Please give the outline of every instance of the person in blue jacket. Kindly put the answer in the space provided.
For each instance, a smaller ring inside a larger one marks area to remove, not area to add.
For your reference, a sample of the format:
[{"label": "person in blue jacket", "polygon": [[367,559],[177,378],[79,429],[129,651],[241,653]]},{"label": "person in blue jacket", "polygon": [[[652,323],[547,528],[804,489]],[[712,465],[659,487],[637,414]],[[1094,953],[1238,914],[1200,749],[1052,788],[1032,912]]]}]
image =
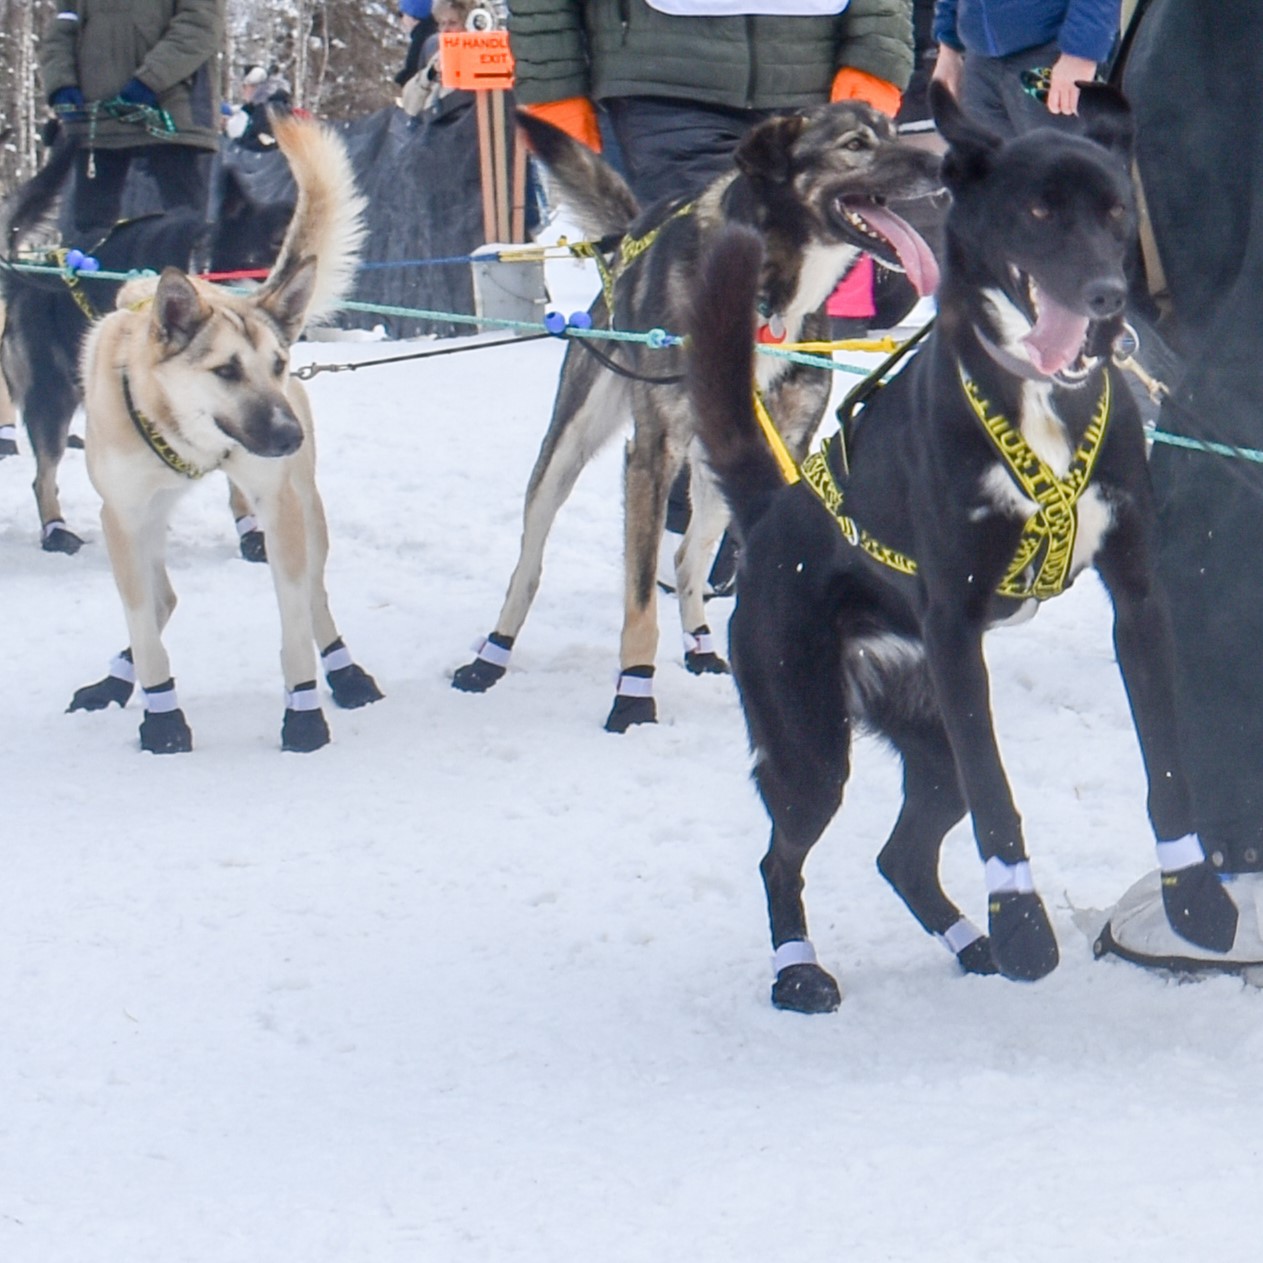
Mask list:
[{"label": "person in blue jacket", "polygon": [[933,78],[946,84],[967,111],[1003,136],[1013,136],[1037,126],[1074,126],[1078,108],[1079,81],[1091,81],[1112,50],[1119,31],[1121,0],[937,0],[933,31],[940,48]]}]

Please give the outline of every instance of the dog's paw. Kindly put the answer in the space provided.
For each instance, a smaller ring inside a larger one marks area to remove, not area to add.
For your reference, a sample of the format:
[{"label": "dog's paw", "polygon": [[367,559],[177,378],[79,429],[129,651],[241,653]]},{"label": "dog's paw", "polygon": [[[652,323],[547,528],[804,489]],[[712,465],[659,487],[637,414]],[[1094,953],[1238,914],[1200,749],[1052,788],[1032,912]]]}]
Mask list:
[{"label": "dog's paw", "polygon": [[76,711],[96,711],[105,709],[111,704],[115,703],[121,707],[125,707],[135,689],[133,683],[113,675],[109,675],[101,680],[78,689],[73,696],[66,713],[72,713]]},{"label": "dog's paw", "polygon": [[689,672],[696,675],[711,674],[730,674],[729,664],[714,651],[686,651],[684,659],[685,665]]},{"label": "dog's paw", "polygon": [[255,528],[242,533],[239,537],[239,548],[241,557],[247,562],[256,563],[267,563],[267,557],[265,536],[262,530]]},{"label": "dog's paw", "polygon": [[835,1012],[842,1002],[840,989],[835,979],[815,963],[800,963],[786,966],[778,972],[771,994],[773,1005],[779,1009],[809,1014]]},{"label": "dog's paw", "polygon": [[514,636],[492,631],[477,647],[477,656],[473,661],[458,669],[453,675],[452,687],[464,692],[479,693],[487,691],[506,674],[514,643]]},{"label": "dog's paw", "polygon": [[146,712],[140,726],[140,744],[142,750],[157,754],[168,754],[192,751],[192,732],[180,708],[164,712]]},{"label": "dog's paw", "polygon": [[356,664],[352,663],[346,666],[329,671],[326,676],[335,704],[344,709],[357,709],[383,699],[384,695],[372,676]]},{"label": "dog's paw", "polygon": [[453,688],[470,693],[484,693],[505,676],[506,668],[476,657],[473,661],[457,669],[453,674],[452,683]]},{"label": "dog's paw", "polygon": [[605,731],[622,734],[633,726],[643,724],[655,724],[657,720],[655,699],[651,696],[647,697],[618,695],[604,724]]},{"label": "dog's paw", "polygon": [[1033,893],[1002,893],[991,895],[989,902],[989,925],[991,953],[998,972],[1007,978],[1020,981],[1036,981],[1053,971],[1059,962],[1059,953],[1054,933],[1040,897]]},{"label": "dog's paw", "polygon": [[964,974],[985,976],[994,975],[999,972],[993,956],[990,940],[984,935],[975,940],[956,954],[957,963]]},{"label": "dog's paw", "polygon": [[64,523],[52,522],[45,526],[41,539],[41,546],[44,551],[69,555],[77,553],[84,543],[82,539],[67,528]]},{"label": "dog's paw", "polygon": [[1174,931],[1188,941],[1207,950],[1221,953],[1229,951],[1234,944],[1238,920],[1238,909],[1211,865],[1205,861],[1172,873],[1164,873],[1161,880],[1164,906],[1169,924]]},{"label": "dog's paw", "polygon": [[322,709],[297,710],[287,707],[284,716],[281,738],[282,751],[306,753],[318,750],[331,741],[331,734]]}]

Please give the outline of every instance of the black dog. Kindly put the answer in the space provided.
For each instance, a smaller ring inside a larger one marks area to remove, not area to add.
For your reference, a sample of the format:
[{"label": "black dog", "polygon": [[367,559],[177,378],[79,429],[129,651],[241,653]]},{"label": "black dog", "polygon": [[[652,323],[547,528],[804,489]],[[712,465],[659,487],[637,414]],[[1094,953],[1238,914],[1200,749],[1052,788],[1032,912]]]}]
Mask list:
[{"label": "black dog", "polygon": [[[68,443],[70,423],[82,396],[77,374],[80,345],[93,317],[111,311],[120,282],[78,279],[69,284],[59,278],[3,269],[3,292],[7,310],[0,359],[14,402],[20,409],[36,460],[35,494],[41,522],[41,544],[46,551],[74,554],[83,541],[65,525],[58,497],[57,470]],[[220,213],[213,225],[191,210],[179,209],[122,222],[100,241],[76,243],[97,260],[103,272],[125,272],[139,267],[159,271],[167,266],[229,272],[268,268],[275,259],[293,209],[290,204],[257,205],[247,196],[230,173],[225,173]],[[5,253],[11,259],[25,236],[47,215],[73,165],[76,145],[64,140],[55,147],[45,167],[16,193],[6,210]],[[261,534],[257,540],[242,539],[242,551],[252,560],[262,560]],[[233,504],[239,520],[248,512],[243,502]]]},{"label": "black dog", "polygon": [[[803,861],[841,804],[853,724],[864,723],[890,740],[904,763],[904,804],[877,866],[924,928],[943,939],[965,970],[1033,981],[1059,961],[1053,930],[1031,880],[1021,825],[995,742],[982,640],[986,627],[1062,590],[1085,565],[1094,564],[1115,603],[1115,644],[1143,752],[1168,919],[1179,934],[1213,951],[1230,948],[1238,912],[1209,865],[1196,836],[1177,740],[1168,609],[1152,573],[1153,506],[1142,425],[1109,350],[1123,320],[1125,254],[1135,221],[1126,163],[1131,117],[1121,96],[1104,87],[1082,91],[1086,138],[1043,131],[1005,143],[969,122],[945,90],[931,98],[947,148],[942,175],[954,199],[946,221],[946,258],[936,326],[922,350],[863,410],[856,423],[803,465],[801,481],[787,487],[751,407],[751,297],[760,262],[758,240],[730,230],[706,267],[693,326],[692,391],[702,440],[744,542],[730,650],[755,755],[755,778],[774,827],[763,866],[776,959],[775,1005],[806,1012],[832,1011],[840,1001],[836,981],[815,963],[801,898]],[[941,888],[937,870],[941,839],[969,809],[989,890],[989,937],[970,924]]]}]

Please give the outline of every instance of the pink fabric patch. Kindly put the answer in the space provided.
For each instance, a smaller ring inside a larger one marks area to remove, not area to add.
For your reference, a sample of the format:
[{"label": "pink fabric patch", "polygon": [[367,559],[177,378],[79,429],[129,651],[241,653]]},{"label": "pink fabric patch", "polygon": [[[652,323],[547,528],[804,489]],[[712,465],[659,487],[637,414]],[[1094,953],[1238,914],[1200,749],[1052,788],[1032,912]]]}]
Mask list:
[{"label": "pink fabric patch", "polygon": [[869,255],[861,255],[857,262],[838,285],[826,301],[826,313],[833,317],[873,317],[876,313],[873,295],[874,269],[873,261]]}]

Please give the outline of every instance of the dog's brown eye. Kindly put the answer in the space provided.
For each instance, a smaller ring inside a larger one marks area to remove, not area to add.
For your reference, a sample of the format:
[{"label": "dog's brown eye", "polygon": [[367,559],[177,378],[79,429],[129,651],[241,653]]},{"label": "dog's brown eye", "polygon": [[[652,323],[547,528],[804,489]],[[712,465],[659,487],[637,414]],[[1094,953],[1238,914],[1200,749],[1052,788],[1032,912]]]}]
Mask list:
[{"label": "dog's brown eye", "polygon": [[284,373],[286,366],[286,361],[284,357],[278,354],[274,359],[273,370],[274,376],[279,377]]},{"label": "dog's brown eye", "polygon": [[1030,213],[1032,217],[1038,220],[1046,220],[1050,215],[1049,209],[1041,204],[1035,204],[1030,207]]},{"label": "dog's brown eye", "polygon": [[242,370],[239,362],[234,356],[232,360],[213,369],[214,374],[225,382],[235,383],[242,380]]},{"label": "dog's brown eye", "polygon": [[843,147],[847,150],[853,152],[857,152],[866,148],[864,141],[858,137],[853,137],[844,143]]}]

